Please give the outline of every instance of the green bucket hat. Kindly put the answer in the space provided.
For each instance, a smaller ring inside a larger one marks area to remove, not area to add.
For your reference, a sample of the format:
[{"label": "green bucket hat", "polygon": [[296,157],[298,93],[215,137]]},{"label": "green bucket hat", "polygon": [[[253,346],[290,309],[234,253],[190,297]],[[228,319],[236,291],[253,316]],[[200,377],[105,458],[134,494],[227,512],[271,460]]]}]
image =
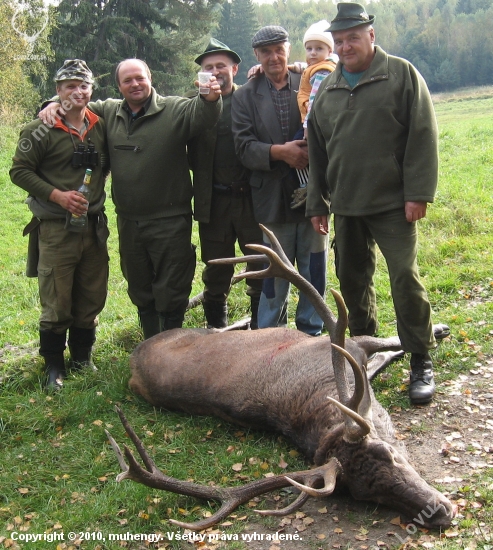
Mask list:
[{"label": "green bucket hat", "polygon": [[368,15],[365,9],[362,5],[355,3],[341,2],[337,4],[337,16],[331,21],[330,26],[327,30],[331,32],[349,29],[350,28],[365,24],[372,24],[375,19],[375,15]]},{"label": "green bucket hat", "polygon": [[62,66],[57,72],[54,79],[57,82],[68,80],[78,80],[83,81],[89,84],[94,84],[93,74],[87,65],[85,61],[78,59],[73,59],[71,60],[66,60]]},{"label": "green bucket hat", "polygon": [[218,53],[222,53],[226,54],[233,59],[234,63],[241,64],[241,59],[239,55],[228,47],[227,45],[214,38],[211,38],[208,45],[203,53],[198,56],[194,62],[201,66],[202,59],[206,56],[210,54]]}]

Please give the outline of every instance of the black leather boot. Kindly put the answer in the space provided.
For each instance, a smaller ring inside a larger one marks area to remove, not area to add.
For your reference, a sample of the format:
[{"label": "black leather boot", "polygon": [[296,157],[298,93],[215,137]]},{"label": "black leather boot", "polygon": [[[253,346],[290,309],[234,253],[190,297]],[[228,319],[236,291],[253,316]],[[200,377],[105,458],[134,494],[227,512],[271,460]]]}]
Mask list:
[{"label": "black leather boot", "polygon": [[260,300],[260,296],[253,296],[250,298],[251,304],[251,313],[250,330],[254,330],[258,329],[258,309]]},{"label": "black leather boot", "polygon": [[88,368],[89,370],[97,371],[96,367],[91,360],[92,348],[96,338],[96,328],[86,329],[76,327],[70,327],[68,341],[71,357],[70,367],[77,370]]},{"label": "black leather boot", "polygon": [[161,326],[161,331],[171,330],[175,328],[182,328],[183,323],[185,314],[185,308],[178,308],[171,311],[163,312],[159,313],[159,315]]},{"label": "black leather boot", "polygon": [[40,329],[39,333],[40,339],[40,346],[39,353],[44,358],[45,364],[45,372],[47,377],[46,384],[47,389],[56,390],[62,388],[64,379],[66,375],[64,359],[64,352],[66,345],[66,331],[59,334],[49,330],[44,330]]},{"label": "black leather boot", "polygon": [[139,321],[144,335],[144,339],[148,339],[155,335],[160,333],[161,331],[160,317],[157,311],[153,307],[144,309],[139,308],[138,311]]},{"label": "black leather boot", "polygon": [[409,397],[412,404],[425,404],[431,401],[435,392],[435,385],[433,371],[433,363],[428,353],[424,354],[411,353],[411,369],[409,391]]},{"label": "black leather boot", "polygon": [[209,301],[203,300],[203,307],[207,322],[207,328],[225,328],[227,325],[227,304],[224,302],[219,302],[208,300]]}]

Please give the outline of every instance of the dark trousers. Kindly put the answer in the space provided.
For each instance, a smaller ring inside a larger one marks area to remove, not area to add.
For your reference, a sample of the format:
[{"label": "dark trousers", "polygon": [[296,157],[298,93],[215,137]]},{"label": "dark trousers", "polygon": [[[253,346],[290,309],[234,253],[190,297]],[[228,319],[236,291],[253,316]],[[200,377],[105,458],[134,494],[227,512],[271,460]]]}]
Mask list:
[{"label": "dark trousers", "polygon": [[[202,260],[206,265],[203,271],[202,278],[205,286],[204,291],[204,297],[206,301],[225,302],[230,290],[231,279],[234,273],[234,265],[207,265],[207,261],[211,259],[235,257],[235,245],[237,240],[242,253],[246,255],[256,254],[258,253],[246,247],[249,243],[262,244],[262,233],[253,215],[251,199],[250,194],[235,196],[227,193],[221,194],[214,191],[212,201],[210,223],[199,223],[199,230]],[[262,279],[246,279],[248,296],[260,297],[262,286]],[[247,271],[262,269],[262,264],[246,264]]]},{"label": "dark trousers", "polygon": [[191,291],[196,262],[195,249],[191,242],[191,214],[142,221],[132,221],[118,216],[119,245],[121,268],[128,285],[128,293],[131,300],[139,309],[152,309],[153,303],[155,311],[163,313],[182,309],[185,311]]},{"label": "dark trousers", "polygon": [[397,321],[397,329],[404,350],[413,353],[424,353],[435,346],[431,317],[431,309],[426,292],[420,281],[417,263],[417,224],[406,222],[404,208],[373,215],[354,217],[334,215],[336,267],[336,273],[340,283],[341,292],[349,311],[349,327],[352,335],[374,334],[377,328],[377,313],[376,294],[373,280],[376,266],[376,244],[384,256],[388,269],[392,295]]}]

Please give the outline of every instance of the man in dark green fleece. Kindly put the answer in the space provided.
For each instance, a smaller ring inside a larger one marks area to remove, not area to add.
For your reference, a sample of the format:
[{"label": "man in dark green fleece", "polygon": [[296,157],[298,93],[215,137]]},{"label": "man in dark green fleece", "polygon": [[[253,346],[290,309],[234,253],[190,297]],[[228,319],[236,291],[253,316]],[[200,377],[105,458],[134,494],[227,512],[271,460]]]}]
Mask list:
[{"label": "man in dark green fleece", "polygon": [[438,178],[438,138],[437,125],[429,92],[423,78],[409,62],[387,54],[375,44],[374,17],[367,14],[363,6],[353,3],[339,3],[337,15],[330,27],[339,61],[335,71],[321,83],[308,124],[310,171],[306,215],[310,217],[315,230],[324,235],[328,230],[329,208],[334,215],[336,271],[349,313],[349,328],[352,335],[372,335],[377,331],[376,295],[373,279],[375,268],[377,243],[386,261],[388,267],[399,336],[404,350],[411,353],[410,399],[412,403],[428,403],[434,395],[433,363],[428,352],[436,346],[431,320],[431,309],[426,292],[419,278],[417,263],[417,221],[426,215],[427,203],[433,202]]},{"label": "man in dark green fleece", "polygon": [[[66,60],[55,76],[57,92],[67,111],[63,119],[57,120],[53,127],[47,128],[39,119],[30,123],[22,129],[10,172],[12,182],[28,192],[29,196],[26,201],[34,217],[23,232],[29,236],[28,276],[38,277],[41,312],[39,327],[40,341],[40,355],[44,357],[49,389],[61,388],[65,375],[64,354],[68,330],[68,340],[73,368],[94,367],[91,360],[91,353],[96,334],[97,316],[103,308],[106,300],[108,275],[107,228],[103,208],[105,197],[104,184],[109,171],[104,122],[87,108],[92,92],[93,75],[83,60]],[[92,170],[89,205],[84,196],[78,192],[88,168]],[[72,216],[87,213],[86,227],[80,228],[70,224]],[[94,153],[88,154],[94,145]]]},{"label": "man in dark green fleece", "polygon": [[144,62],[135,58],[120,62],[116,70],[116,80],[124,100],[109,99],[92,103],[88,106],[105,120],[112,170],[112,197],[116,208],[120,247],[121,267],[128,284],[128,294],[137,308],[145,339],[165,330],[181,327],[189,297],[196,264],[194,247],[191,242],[192,218],[192,186],[186,153],[187,141],[215,124],[220,116],[222,105],[220,88],[214,77],[209,85],[211,93],[191,99],[171,96],[167,97],[159,96],[152,87],[150,70]]}]

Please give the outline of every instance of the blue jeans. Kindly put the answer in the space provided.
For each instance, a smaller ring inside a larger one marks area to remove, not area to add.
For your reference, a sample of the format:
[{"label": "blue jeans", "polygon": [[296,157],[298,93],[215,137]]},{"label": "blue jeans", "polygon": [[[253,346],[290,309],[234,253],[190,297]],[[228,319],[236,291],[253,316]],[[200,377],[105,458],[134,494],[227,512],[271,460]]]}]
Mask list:
[{"label": "blue jeans", "polygon": [[[293,265],[295,264],[300,274],[314,286],[323,297],[324,297],[326,282],[327,248],[328,238],[315,232],[309,219],[300,223],[281,223],[263,224],[273,232],[279,241],[286,255]],[[259,328],[287,326],[287,308],[290,288],[290,284],[287,280],[279,278],[264,278],[258,313],[258,324]],[[298,330],[311,335],[316,336],[321,333],[323,322],[306,296],[301,292],[296,310],[296,325]],[[268,239],[264,234],[264,243],[270,247]]]}]

